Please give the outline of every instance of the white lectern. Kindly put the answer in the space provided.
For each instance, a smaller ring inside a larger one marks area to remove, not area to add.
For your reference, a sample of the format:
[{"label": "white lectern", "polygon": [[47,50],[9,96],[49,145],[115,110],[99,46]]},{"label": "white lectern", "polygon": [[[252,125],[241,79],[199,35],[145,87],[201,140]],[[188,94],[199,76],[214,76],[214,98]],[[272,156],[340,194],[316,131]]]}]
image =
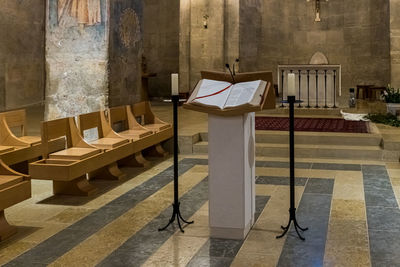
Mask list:
[{"label": "white lectern", "polygon": [[[271,85],[269,77],[273,75],[269,72],[260,72],[256,73],[245,73],[237,74],[235,78],[237,82],[256,80],[263,80],[268,82],[260,105],[249,108],[233,108],[222,110],[197,106],[193,104],[185,104],[184,108],[209,113],[208,145],[209,161],[209,213],[210,235],[215,238],[238,239],[245,239],[254,222],[255,204],[255,111],[261,111],[267,102],[271,103],[275,102],[273,90],[270,90]],[[226,73],[202,72],[202,79],[227,80]],[[274,105],[269,104],[270,109]]]}]

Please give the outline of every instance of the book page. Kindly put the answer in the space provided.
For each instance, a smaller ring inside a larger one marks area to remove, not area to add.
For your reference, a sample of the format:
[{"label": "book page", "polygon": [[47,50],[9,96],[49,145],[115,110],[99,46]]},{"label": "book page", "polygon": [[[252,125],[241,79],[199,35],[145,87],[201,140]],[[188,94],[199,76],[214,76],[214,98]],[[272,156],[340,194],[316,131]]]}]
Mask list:
[{"label": "book page", "polygon": [[228,82],[203,79],[199,85],[199,87],[195,96],[190,98],[191,102],[206,105],[220,107],[218,108],[223,109],[232,88],[232,84]]},{"label": "book page", "polygon": [[244,82],[236,84],[233,86],[230,94],[226,102],[225,107],[234,107],[242,105],[247,103],[251,103],[254,97],[260,86],[261,80],[257,80],[259,81]]}]

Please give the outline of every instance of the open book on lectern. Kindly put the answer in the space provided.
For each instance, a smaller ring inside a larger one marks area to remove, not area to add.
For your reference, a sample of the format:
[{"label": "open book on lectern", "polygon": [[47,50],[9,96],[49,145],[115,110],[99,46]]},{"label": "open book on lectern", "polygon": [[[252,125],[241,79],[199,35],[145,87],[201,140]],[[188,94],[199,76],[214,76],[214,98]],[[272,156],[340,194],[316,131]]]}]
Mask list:
[{"label": "open book on lectern", "polygon": [[223,110],[227,108],[234,108],[242,106],[257,106],[261,104],[265,90],[266,90],[267,82],[261,80],[237,83],[233,84],[225,81],[221,81],[205,79],[201,79],[197,85],[187,102],[191,104],[203,106],[215,107]]}]

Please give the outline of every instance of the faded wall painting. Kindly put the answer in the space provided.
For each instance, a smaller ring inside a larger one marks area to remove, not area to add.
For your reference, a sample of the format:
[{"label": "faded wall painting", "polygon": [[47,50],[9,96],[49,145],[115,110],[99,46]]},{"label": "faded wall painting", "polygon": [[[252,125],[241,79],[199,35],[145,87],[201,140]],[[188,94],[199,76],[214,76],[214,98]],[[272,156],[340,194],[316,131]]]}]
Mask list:
[{"label": "faded wall painting", "polygon": [[46,64],[48,69],[47,73],[46,94],[46,119],[52,119],[86,113],[102,109],[107,106],[108,92],[108,53],[109,37],[107,33],[108,19],[107,13],[108,9],[106,0],[48,0],[48,9],[49,22],[46,33]]},{"label": "faded wall painting", "polygon": [[63,25],[67,19],[73,18],[77,20],[75,21],[79,24],[89,25],[89,26],[101,23],[101,7],[100,0],[58,0],[58,20],[59,24]]}]

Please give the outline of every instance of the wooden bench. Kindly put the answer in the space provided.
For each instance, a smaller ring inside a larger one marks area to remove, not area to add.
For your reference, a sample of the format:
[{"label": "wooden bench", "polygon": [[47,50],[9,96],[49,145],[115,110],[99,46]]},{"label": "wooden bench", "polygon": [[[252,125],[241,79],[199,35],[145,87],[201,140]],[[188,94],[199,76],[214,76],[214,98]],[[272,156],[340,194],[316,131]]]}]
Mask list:
[{"label": "wooden bench", "polygon": [[31,197],[31,182],[29,176],[16,172],[11,169],[7,166],[0,160],[0,241],[4,240],[17,232],[16,228],[8,223],[6,219],[4,210],[10,207]]},{"label": "wooden bench", "polygon": [[[114,170],[115,162],[121,157],[119,149],[103,150],[87,143],[80,134],[73,118],[65,118],[51,121],[42,122],[41,128],[42,142],[42,155],[43,159],[29,164],[29,172],[32,179],[53,180],[53,194],[81,195],[85,196],[93,194],[97,191],[97,188],[90,184],[87,178],[87,174],[101,169],[108,166],[107,171],[109,171],[108,175],[114,176],[115,179],[118,179],[119,170]],[[65,137],[65,145],[63,149],[54,153],[49,150],[49,144],[52,140],[61,137]]]},{"label": "wooden bench", "polygon": [[[93,112],[94,113],[83,114],[78,116],[78,125],[81,135],[85,137],[85,131],[95,129],[95,133],[97,134],[97,138],[88,142],[97,148],[103,149],[109,151],[116,151],[119,156],[115,159],[121,160],[133,154],[133,145],[131,140],[122,137],[113,131],[106,119],[103,111]],[[108,166],[106,170],[93,172],[88,177],[109,178],[114,179],[112,178],[123,179],[126,175],[121,172],[118,167],[117,162],[112,163],[114,164]]]},{"label": "wooden bench", "polygon": [[120,106],[118,107],[108,108],[108,120],[111,127],[121,136],[128,139],[132,140],[136,154],[136,162],[146,165],[148,161],[144,159],[141,152],[146,149],[150,148],[160,143],[159,136],[152,131],[140,125],[136,120],[132,113],[130,106]]},{"label": "wooden bench", "polygon": [[[37,136],[32,136],[26,135],[26,114],[25,109],[5,112],[0,114],[0,157],[6,165],[12,165],[26,162],[37,159],[41,156],[41,138]],[[49,151],[57,151],[64,145],[63,140],[55,139],[49,145]]]},{"label": "wooden bench", "polygon": [[150,102],[146,101],[144,102],[136,103],[131,106],[132,113],[136,120],[140,125],[146,129],[151,130],[156,135],[158,143],[154,147],[155,155],[164,156],[168,154],[161,146],[161,142],[165,141],[173,137],[173,129],[171,124],[163,121],[156,117],[154,113],[152,112]]}]

